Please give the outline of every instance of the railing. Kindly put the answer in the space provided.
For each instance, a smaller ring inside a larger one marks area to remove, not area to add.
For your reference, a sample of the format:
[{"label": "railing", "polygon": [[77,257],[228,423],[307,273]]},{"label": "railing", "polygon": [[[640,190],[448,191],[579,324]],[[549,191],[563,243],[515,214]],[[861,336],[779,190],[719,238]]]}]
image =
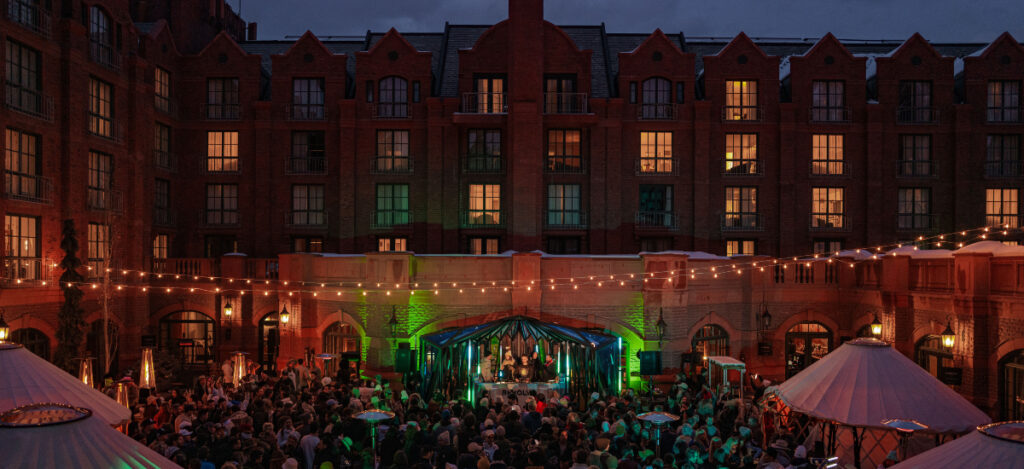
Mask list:
[{"label": "railing", "polygon": [[507,101],[507,97],[505,93],[471,92],[462,94],[461,113],[480,114],[503,114],[508,112]]},{"label": "railing", "polygon": [[373,159],[371,173],[376,174],[413,174],[413,158],[409,156],[378,156]]},{"label": "railing", "polygon": [[845,232],[851,230],[848,218],[844,215],[840,214],[826,213],[811,213],[809,221],[809,230],[814,231]]},{"label": "railing", "polygon": [[1019,217],[1015,214],[1006,214],[1004,215],[986,215],[986,220],[985,222],[987,226],[1003,226],[1005,225],[1009,228],[1018,228]]},{"label": "railing", "polygon": [[201,107],[201,117],[206,120],[239,120],[241,116],[241,109],[240,104],[234,103],[204,103]]},{"label": "railing", "polygon": [[210,228],[233,228],[239,226],[239,215],[238,211],[214,210],[205,210],[201,215],[203,225]]},{"label": "railing", "polygon": [[549,114],[583,114],[588,112],[588,99],[586,93],[567,93],[547,92],[544,97],[544,113]]},{"label": "railing", "polygon": [[246,259],[245,266],[245,274],[247,278],[256,279],[279,279],[279,262],[277,258],[266,258],[264,259]]},{"label": "railing", "polygon": [[294,210],[286,214],[285,225],[292,228],[299,228],[303,227],[310,228],[326,228],[328,225],[328,212],[325,210],[308,210],[304,211]]},{"label": "railing", "polygon": [[20,285],[31,286],[37,282],[48,278],[52,269],[50,263],[44,263],[43,259],[39,258],[30,258],[8,257],[3,259],[3,276],[0,281],[3,285],[8,287]]},{"label": "railing", "polygon": [[985,162],[985,177],[991,178],[1018,177],[1024,175],[1024,163],[1020,160],[994,160]]},{"label": "railing", "polygon": [[936,162],[932,160],[897,160],[897,177],[932,177],[936,175]]},{"label": "railing", "polygon": [[19,174],[5,171],[4,176],[4,194],[6,198],[31,202],[47,204],[52,202],[53,187],[52,180],[47,177]]},{"label": "railing", "polygon": [[635,161],[635,175],[640,176],[661,176],[674,175],[678,174],[678,161],[674,158],[641,158]]},{"label": "railing", "polygon": [[115,50],[109,45],[96,42],[90,42],[89,52],[89,56],[92,61],[113,71],[120,71],[121,59],[120,53]]},{"label": "railing", "polygon": [[811,176],[845,176],[847,173],[847,166],[845,160],[810,160],[809,170]]},{"label": "railing", "polygon": [[223,158],[218,158],[204,157],[202,160],[202,172],[208,174],[241,174],[241,159],[237,157]]},{"label": "railing", "polygon": [[286,170],[286,174],[295,175],[320,175],[327,174],[327,159],[322,157],[317,158],[305,157],[293,157],[288,159],[288,164]]},{"label": "railing", "polygon": [[175,103],[170,98],[166,96],[154,95],[154,108],[157,112],[170,117],[177,117],[177,108]]},{"label": "railing", "polygon": [[637,106],[637,120],[673,120],[677,119],[678,108],[676,104],[668,103],[642,103]]},{"label": "railing", "polygon": [[544,227],[549,229],[570,230],[579,230],[586,229],[588,225],[587,213],[583,211],[571,211],[567,210],[563,211],[559,211],[547,210],[545,218]]},{"label": "railing", "polygon": [[505,218],[501,210],[463,210],[461,214],[461,224],[462,228],[499,228],[505,226]]},{"label": "railing", "polygon": [[112,116],[104,116],[91,113],[87,109],[86,114],[86,132],[91,135],[95,136],[117,143],[123,142],[123,130],[121,124]]},{"label": "railing", "polygon": [[174,154],[163,150],[154,150],[154,166],[158,169],[172,172],[177,171],[177,160]]},{"label": "railing", "polygon": [[754,176],[763,174],[763,166],[759,160],[755,159],[731,159],[725,158],[723,161],[723,175],[738,176]]},{"label": "railing", "polygon": [[637,229],[648,230],[674,230],[678,228],[676,215],[670,211],[637,211],[635,215],[635,225]]},{"label": "railing", "polygon": [[25,88],[8,83],[6,86],[5,101],[6,107],[12,110],[51,122],[54,120],[54,106],[52,97],[37,91]]},{"label": "railing", "polygon": [[899,107],[896,112],[896,118],[898,123],[908,123],[931,124],[939,122],[939,109],[929,106],[917,106],[915,107]]},{"label": "railing", "polygon": [[809,121],[813,123],[846,123],[851,121],[851,112],[849,107],[824,107],[812,106],[810,109]]},{"label": "railing", "polygon": [[728,121],[753,122],[762,120],[763,111],[761,107],[757,106],[722,106],[722,120],[728,122]]},{"label": "railing", "polygon": [[6,13],[9,20],[22,26],[42,36],[48,40],[51,36],[51,19],[50,14],[33,2],[25,0],[7,0],[7,6]]},{"label": "railing", "polygon": [[728,212],[722,214],[720,227],[723,232],[750,231],[760,231],[764,230],[763,217],[760,213],[744,212]]},{"label": "railing", "polygon": [[582,156],[546,156],[544,172],[551,174],[584,174],[586,171]]},{"label": "railing", "polygon": [[898,213],[896,227],[897,231],[926,231],[933,230],[938,228],[938,219],[937,215],[931,214]]},{"label": "railing", "polygon": [[473,173],[477,174],[484,173],[500,173],[504,172],[503,159],[500,155],[468,155],[463,158],[463,163],[462,167],[464,173]]},{"label": "railing", "polygon": [[172,209],[164,207],[154,210],[153,215],[153,224],[156,226],[172,228],[176,227],[176,218],[175,213],[170,210]]},{"label": "railing", "polygon": [[1008,123],[1015,124],[1024,123],[1024,107],[1018,106],[1012,107],[988,107],[986,115],[988,123]]},{"label": "railing", "polygon": [[327,116],[325,104],[292,104],[288,107],[287,118],[288,120],[297,121],[321,121],[326,120]]},{"label": "railing", "polygon": [[393,210],[375,210],[371,227],[375,229],[390,229],[411,227],[413,222],[413,218],[411,210],[391,209]]},{"label": "railing", "polygon": [[399,102],[397,103],[375,103],[370,105],[371,109],[371,115],[376,119],[406,119],[410,117],[409,108],[409,103]]},{"label": "railing", "polygon": [[163,259],[155,258],[152,261],[152,273],[166,275],[201,276],[215,276],[218,274],[217,263],[217,259],[203,258],[167,258]]},{"label": "railing", "polygon": [[109,190],[103,190],[89,189],[87,196],[87,208],[90,210],[117,213],[123,213],[123,197],[121,191],[108,189]]}]

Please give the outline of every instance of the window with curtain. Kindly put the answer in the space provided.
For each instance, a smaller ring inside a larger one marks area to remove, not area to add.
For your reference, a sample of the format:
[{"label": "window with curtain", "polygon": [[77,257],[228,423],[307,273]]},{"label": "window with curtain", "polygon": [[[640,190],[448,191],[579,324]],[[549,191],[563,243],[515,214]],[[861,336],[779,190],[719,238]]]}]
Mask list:
[{"label": "window with curtain", "polygon": [[467,225],[478,225],[482,226],[491,225],[500,225],[503,221],[501,214],[501,184],[470,184],[468,188],[468,206],[469,204]]},{"label": "window with curtain", "polygon": [[640,150],[639,173],[644,174],[649,174],[672,173],[674,170],[674,163],[672,146],[673,142],[673,136],[672,132],[666,131],[640,131]]},{"label": "window with curtain", "polygon": [[411,221],[410,213],[409,188],[409,184],[377,184],[376,189],[376,207],[374,224],[378,227],[384,227],[408,225]]},{"label": "window with curtain", "polygon": [[379,93],[376,116],[383,118],[403,118],[409,116],[408,103],[409,99],[408,90],[408,82],[403,78],[395,76],[382,78],[379,83]]},{"label": "window with curtain", "polygon": [[812,190],[812,211],[811,215],[813,228],[842,228],[846,227],[844,206],[845,192],[844,188],[838,187],[814,187]]},{"label": "window with curtain", "polygon": [[548,191],[547,224],[551,226],[581,226],[584,222],[584,216],[581,209],[581,186],[578,184],[549,184]]}]

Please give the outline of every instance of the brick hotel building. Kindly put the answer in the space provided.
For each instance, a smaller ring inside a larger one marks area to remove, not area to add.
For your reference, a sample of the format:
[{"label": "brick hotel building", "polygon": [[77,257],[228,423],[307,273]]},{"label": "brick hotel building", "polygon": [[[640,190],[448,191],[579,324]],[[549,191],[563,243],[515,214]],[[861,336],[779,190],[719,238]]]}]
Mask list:
[{"label": "brick hotel building", "polygon": [[[1024,248],[988,243],[951,252],[904,251],[877,259],[843,258],[855,265],[815,262],[718,278],[662,275],[747,262],[873,246],[988,225],[1018,226],[1024,171],[1022,162],[1024,49],[1010,34],[993,32],[993,43],[931,43],[917,34],[906,40],[782,39],[686,37],[684,33],[611,34],[599,26],[556,26],[543,20],[543,0],[509,0],[509,19],[494,25],[446,24],[439,33],[368,32],[361,36],[257,40],[256,24],[243,22],[222,0],[5,0],[0,32],[5,68],[3,113],[4,178],[0,207],[5,215],[4,281],[0,301],[14,338],[46,357],[56,348],[62,220],[73,220],[92,284],[85,285],[87,353],[101,357],[104,296],[118,340],[111,369],[132,367],[145,335],[192,370],[209,367],[241,348],[268,366],[309,349],[356,356],[366,369],[391,370],[396,347],[416,346],[422,334],[517,312],[622,336],[629,351],[662,349],[667,368],[680,367],[681,353],[693,350],[742,355],[754,372],[782,379],[857,334],[876,316],[884,323],[883,337],[937,375],[946,367],[964,370],[958,390],[995,416],[1024,418]],[[553,289],[528,288],[529,282],[555,278],[581,282]],[[957,346],[944,350],[936,337],[949,324],[957,331]],[[432,292],[428,284],[509,286],[463,292],[456,286]],[[661,342],[654,331],[659,316],[670,326]],[[625,379],[635,383],[637,362],[630,357]],[[620,278],[598,287],[591,275]],[[277,319],[285,306],[293,315],[286,325]],[[1015,245],[1015,229],[1001,240]]]}]

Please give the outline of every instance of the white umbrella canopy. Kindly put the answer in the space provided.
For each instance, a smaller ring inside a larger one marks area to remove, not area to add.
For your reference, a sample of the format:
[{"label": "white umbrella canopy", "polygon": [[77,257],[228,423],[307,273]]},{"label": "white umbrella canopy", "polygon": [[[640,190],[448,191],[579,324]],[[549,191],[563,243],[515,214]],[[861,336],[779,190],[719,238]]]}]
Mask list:
[{"label": "white umbrella canopy", "polygon": [[1007,422],[987,425],[962,437],[910,458],[892,467],[893,469],[991,468],[1010,469],[1024,469],[1024,422]]},{"label": "white umbrella canopy", "polygon": [[881,422],[892,419],[914,420],[927,426],[929,432],[945,433],[952,432],[961,433],[991,422],[989,417],[956,392],[884,342],[873,338],[859,338],[844,344],[820,360],[779,385],[768,388],[766,392],[774,394],[785,404],[798,412],[852,426],[889,429]]},{"label": "white umbrella canopy", "polygon": [[36,404],[22,407],[0,414],[0,453],[3,467],[20,468],[63,468],[102,469],[115,468],[132,469],[177,468],[181,467],[147,447],[116,431],[105,422],[94,417],[88,409],[58,404]]},{"label": "white umbrella canopy", "polygon": [[101,420],[110,425],[121,424],[131,418],[131,411],[106,395],[86,385],[70,374],[24,348],[14,344],[0,344],[0,411],[6,411],[17,407],[41,402],[66,404],[88,408]]}]

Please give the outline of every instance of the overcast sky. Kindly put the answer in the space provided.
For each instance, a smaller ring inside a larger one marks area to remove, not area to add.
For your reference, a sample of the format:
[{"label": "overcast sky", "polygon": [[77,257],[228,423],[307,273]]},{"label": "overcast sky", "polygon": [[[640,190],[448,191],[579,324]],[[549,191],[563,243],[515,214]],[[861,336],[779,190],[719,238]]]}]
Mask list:
[{"label": "overcast sky", "polygon": [[[658,28],[670,33],[683,32],[688,36],[733,36],[741,30],[754,37],[818,37],[829,31],[841,39],[905,39],[914,32],[921,32],[927,39],[937,42],[989,42],[1004,31],[1009,31],[1019,41],[1024,40],[1024,1],[1020,0],[546,0],[545,18],[556,24],[606,24],[608,31],[646,33]],[[393,27],[403,32],[441,32],[445,21],[455,24],[492,24],[507,17],[507,0],[226,0],[248,21],[259,22],[259,39],[281,39],[288,35],[300,35],[308,29],[319,35],[363,35],[367,29],[383,31]]]}]

